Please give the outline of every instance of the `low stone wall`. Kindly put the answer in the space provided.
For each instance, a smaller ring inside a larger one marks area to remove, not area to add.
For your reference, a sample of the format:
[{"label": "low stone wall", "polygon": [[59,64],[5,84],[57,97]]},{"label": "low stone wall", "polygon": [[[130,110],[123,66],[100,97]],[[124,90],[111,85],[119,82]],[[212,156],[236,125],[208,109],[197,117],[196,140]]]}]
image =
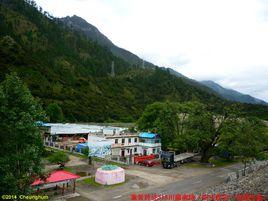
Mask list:
[{"label": "low stone wall", "polygon": [[226,177],[226,182],[228,182],[236,180],[241,178],[245,176],[261,169],[267,166],[268,166],[268,161],[256,161],[256,162],[252,164],[244,169],[245,168],[236,171],[236,172],[229,173],[227,179]]},{"label": "low stone wall", "polygon": [[217,194],[237,195],[242,194],[255,194],[253,195],[260,194],[264,196],[265,197],[261,200],[268,200],[268,161],[257,161],[256,163],[247,168],[246,169],[245,171],[241,170],[238,171],[230,174],[227,179],[227,182],[219,185],[209,188],[206,193],[214,195]]},{"label": "low stone wall", "polygon": [[82,155],[82,153],[80,152],[76,152],[75,148],[73,146],[69,145],[60,145],[59,143],[55,142],[44,142],[44,146],[45,146],[61,150],[69,151],[70,152],[74,152]]}]

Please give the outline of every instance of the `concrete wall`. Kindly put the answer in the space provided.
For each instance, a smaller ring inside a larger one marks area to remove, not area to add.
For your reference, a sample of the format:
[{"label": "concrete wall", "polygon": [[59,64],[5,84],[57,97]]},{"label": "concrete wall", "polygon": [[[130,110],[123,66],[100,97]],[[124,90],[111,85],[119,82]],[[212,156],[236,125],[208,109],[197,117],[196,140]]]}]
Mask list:
[{"label": "concrete wall", "polygon": [[244,176],[249,174],[253,172],[261,169],[267,166],[268,166],[268,162],[267,160],[265,161],[256,161],[249,166],[244,169],[244,168],[228,174],[227,179],[226,177],[226,182],[232,181],[242,178]]}]

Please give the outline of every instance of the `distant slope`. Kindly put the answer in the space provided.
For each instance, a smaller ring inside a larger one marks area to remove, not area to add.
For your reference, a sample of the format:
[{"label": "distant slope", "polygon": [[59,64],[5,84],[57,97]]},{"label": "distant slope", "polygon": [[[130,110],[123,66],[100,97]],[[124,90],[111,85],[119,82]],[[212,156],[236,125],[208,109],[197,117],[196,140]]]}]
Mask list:
[{"label": "distant slope", "polygon": [[213,81],[209,80],[203,81],[198,81],[191,79],[176,71],[170,68],[167,68],[170,73],[178,77],[184,78],[190,80],[188,81],[197,87],[199,87],[198,85],[200,84],[207,87],[218,95],[225,99],[232,101],[243,103],[253,104],[257,104],[268,105],[268,103],[264,101],[251,96],[246,94],[244,94],[232,89],[229,89],[225,88],[218,84]]},{"label": "distant slope", "polygon": [[[34,4],[30,5],[24,1],[20,0],[6,0],[1,2],[0,11],[0,82],[4,79],[5,73],[16,72],[29,87],[33,95],[39,97],[45,109],[51,103],[57,103],[62,109],[65,117],[65,121],[96,122],[113,121],[128,122],[132,122],[138,119],[147,105],[157,101],[170,101],[181,102],[194,100],[209,104],[215,107],[221,107],[224,102],[222,99],[211,92],[201,89],[189,83],[187,79],[180,77],[176,77],[166,70],[158,68],[140,68],[140,66],[133,65],[116,56],[107,48],[100,45],[84,35],[58,22],[59,20],[48,16],[38,10]],[[115,64],[115,76],[111,76],[111,63],[113,60]]]},{"label": "distant slope", "polygon": [[182,74],[171,68],[160,67],[163,69],[165,69],[169,71],[170,73],[170,74],[174,75],[178,77],[189,79],[191,79],[187,77]]},{"label": "distant slope", "polygon": [[[132,53],[124,49],[120,48],[115,45],[103,34],[94,26],[82,18],[75,15],[71,17],[69,16],[58,19],[65,25],[79,32],[84,33],[86,37],[87,37],[91,40],[96,41],[98,44],[107,48],[116,56],[117,56],[131,64],[136,64],[134,65],[142,66],[142,61],[139,57]],[[184,78],[188,84],[192,85],[198,88],[209,92],[211,89],[216,94],[228,100],[244,103],[257,104],[268,104],[263,101],[255,98],[230,89],[226,89],[217,84],[212,81],[199,82],[189,78],[178,72],[170,68],[161,67],[161,69],[166,70],[171,74],[176,76],[180,78]],[[145,61],[145,66],[149,67],[153,67],[154,65]]]},{"label": "distant slope", "polygon": [[[82,32],[90,39],[97,42],[100,45],[106,47],[116,56],[117,56],[131,64],[136,64],[134,65],[143,66],[143,62],[141,58],[140,58],[136,55],[126,50],[115,45],[103,34],[94,26],[92,25],[82,18],[78,16],[75,15],[71,17],[69,16],[62,18],[58,19],[69,27],[77,31]],[[145,67],[153,67],[155,66],[151,63],[145,61],[144,64]]]},{"label": "distant slope", "polygon": [[224,98],[228,100],[244,103],[257,104],[259,104],[268,105],[268,103],[267,103],[262,100],[252,97],[252,96],[241,93],[232,89],[227,89],[214,82],[209,80],[210,81],[203,81],[199,82],[201,83],[208,87]]}]

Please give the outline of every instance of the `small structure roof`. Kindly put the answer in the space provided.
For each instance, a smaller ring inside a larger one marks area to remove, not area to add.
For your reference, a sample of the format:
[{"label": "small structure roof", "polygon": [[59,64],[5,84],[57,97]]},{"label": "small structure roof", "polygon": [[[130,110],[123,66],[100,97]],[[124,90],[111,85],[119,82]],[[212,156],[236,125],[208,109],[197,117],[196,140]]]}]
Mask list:
[{"label": "small structure roof", "polygon": [[114,143],[113,142],[111,139],[107,139],[103,137],[101,137],[89,135],[88,138],[88,146],[91,147],[109,146]]},{"label": "small structure roof", "polygon": [[115,130],[118,132],[125,130],[126,128],[117,127],[107,126],[92,125],[86,124],[65,123],[64,123],[44,123],[44,125],[52,127],[51,128],[51,133],[52,135],[69,134],[85,134],[101,132],[111,131]]},{"label": "small structure roof", "polygon": [[63,170],[58,170],[53,172],[52,172],[48,178],[44,181],[40,179],[35,180],[35,181],[30,185],[35,186],[43,184],[55,183],[64,181],[69,180],[73,180],[81,177],[77,175],[67,171]]},{"label": "small structure roof", "polygon": [[147,132],[143,132],[139,134],[139,137],[142,138],[150,138],[151,139],[159,137],[158,136],[158,134],[151,133]]},{"label": "small structure roof", "polygon": [[46,127],[50,127],[50,126],[42,121],[37,121],[34,123],[38,126]]},{"label": "small structure roof", "polygon": [[102,170],[106,170],[106,171],[118,169],[119,167],[115,165],[104,165],[100,167]]}]

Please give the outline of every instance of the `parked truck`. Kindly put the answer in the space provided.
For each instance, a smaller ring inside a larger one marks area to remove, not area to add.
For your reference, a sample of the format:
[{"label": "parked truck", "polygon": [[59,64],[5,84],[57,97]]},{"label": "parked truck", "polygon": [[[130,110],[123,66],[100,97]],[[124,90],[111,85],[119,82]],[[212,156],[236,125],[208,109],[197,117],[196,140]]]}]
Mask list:
[{"label": "parked truck", "polygon": [[162,151],[161,156],[161,161],[163,168],[171,168],[176,167],[183,163],[188,162],[197,154],[195,153],[191,153],[187,152],[176,155],[174,151]]}]

